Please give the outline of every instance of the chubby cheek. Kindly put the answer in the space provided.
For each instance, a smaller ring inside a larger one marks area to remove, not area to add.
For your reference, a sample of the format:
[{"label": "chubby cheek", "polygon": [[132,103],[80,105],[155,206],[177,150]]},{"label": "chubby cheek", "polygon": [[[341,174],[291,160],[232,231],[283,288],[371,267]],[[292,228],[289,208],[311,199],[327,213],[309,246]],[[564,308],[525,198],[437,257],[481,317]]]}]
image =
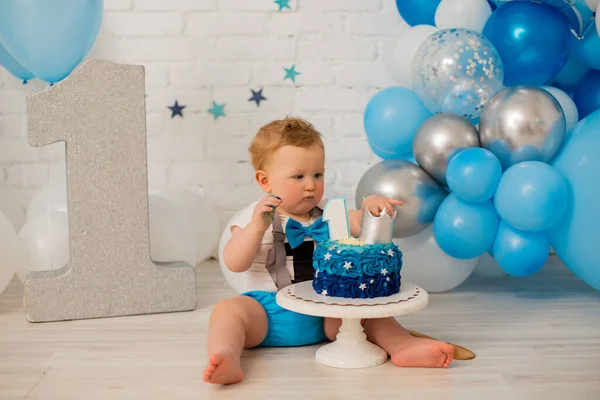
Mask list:
[{"label": "chubby cheek", "polygon": [[324,181],[322,180],[320,180],[317,184],[315,192],[316,192],[316,197],[317,195],[320,199],[323,196],[324,192]]},{"label": "chubby cheek", "polygon": [[279,196],[283,198],[283,204],[293,204],[298,202],[302,200],[303,196],[303,188],[300,182],[290,181],[284,183],[281,188],[282,194]]}]

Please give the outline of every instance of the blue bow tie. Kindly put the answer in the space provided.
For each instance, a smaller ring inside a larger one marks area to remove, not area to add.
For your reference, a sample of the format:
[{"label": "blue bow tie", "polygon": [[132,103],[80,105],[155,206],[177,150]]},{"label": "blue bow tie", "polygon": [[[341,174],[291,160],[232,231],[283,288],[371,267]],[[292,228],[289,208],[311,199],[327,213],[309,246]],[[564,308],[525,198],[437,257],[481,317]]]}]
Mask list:
[{"label": "blue bow tie", "polygon": [[293,219],[289,218],[286,227],[286,235],[291,248],[294,248],[303,243],[305,237],[312,237],[314,241],[319,242],[325,241],[329,239],[329,231],[327,223],[321,218],[317,219],[311,226],[304,226],[299,222]]}]

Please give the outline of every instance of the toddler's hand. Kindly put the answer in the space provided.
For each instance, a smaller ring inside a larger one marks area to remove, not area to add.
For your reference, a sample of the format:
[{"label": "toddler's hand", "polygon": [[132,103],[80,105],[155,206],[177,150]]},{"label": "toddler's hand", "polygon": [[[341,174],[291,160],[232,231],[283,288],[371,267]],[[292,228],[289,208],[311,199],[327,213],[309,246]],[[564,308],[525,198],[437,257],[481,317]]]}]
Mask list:
[{"label": "toddler's hand", "polygon": [[395,205],[403,205],[402,201],[390,198],[383,196],[373,195],[364,199],[361,209],[364,211],[368,209],[373,216],[379,216],[381,212],[385,209],[387,211],[387,215],[392,216],[394,215],[395,211],[393,207]]},{"label": "toddler's hand", "polygon": [[263,199],[259,201],[254,210],[252,217],[251,223],[254,228],[259,232],[264,233],[269,227],[272,224],[274,216],[274,210],[280,205],[282,200],[278,196],[270,195],[266,195]]}]

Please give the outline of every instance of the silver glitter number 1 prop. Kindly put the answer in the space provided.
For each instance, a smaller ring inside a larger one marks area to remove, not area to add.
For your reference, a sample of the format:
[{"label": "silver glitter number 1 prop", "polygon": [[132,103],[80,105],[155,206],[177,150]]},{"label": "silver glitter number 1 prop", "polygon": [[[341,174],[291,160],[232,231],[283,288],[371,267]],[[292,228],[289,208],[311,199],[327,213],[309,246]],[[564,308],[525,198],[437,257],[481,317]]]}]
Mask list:
[{"label": "silver glitter number 1 prop", "polygon": [[66,154],[70,247],[70,262],[59,270],[30,273],[25,285],[25,307],[28,320],[34,322],[67,320],[193,310],[196,302],[195,269],[187,262],[155,263],[150,260],[146,138],[145,125],[145,80],[143,67],[117,64],[96,60],[90,60],[83,63],[66,79],[52,87],[27,99],[29,143],[33,146],[43,146],[59,141],[66,142]]}]

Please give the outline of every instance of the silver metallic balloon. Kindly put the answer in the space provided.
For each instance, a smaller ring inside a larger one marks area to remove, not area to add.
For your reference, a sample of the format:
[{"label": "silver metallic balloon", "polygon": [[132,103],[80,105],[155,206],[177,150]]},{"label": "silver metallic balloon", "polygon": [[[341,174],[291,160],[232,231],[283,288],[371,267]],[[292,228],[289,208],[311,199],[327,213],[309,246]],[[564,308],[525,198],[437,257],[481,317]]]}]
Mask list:
[{"label": "silver metallic balloon", "polygon": [[393,234],[394,238],[401,238],[411,236],[425,229],[434,219],[437,210],[448,193],[420,167],[410,162],[403,160],[385,160],[368,169],[358,183],[356,191],[356,206],[360,209],[363,200],[370,195],[381,195],[400,200],[404,203],[400,206],[395,206],[396,212]]},{"label": "silver metallic balloon", "polygon": [[514,164],[524,161],[535,161],[550,162],[561,146],[565,135],[566,125],[564,114],[560,105],[553,96],[546,91],[537,87],[518,86],[505,88],[496,94],[487,104],[481,116],[479,124],[479,133],[482,146],[494,153],[499,159],[504,169]]},{"label": "silver metallic balloon", "polygon": [[439,183],[444,186],[447,186],[446,177],[446,171],[449,161],[460,151],[467,148],[480,146],[479,136],[476,128],[470,121],[458,115],[442,113],[443,114],[437,114],[427,119],[419,128],[415,136],[413,143],[413,152],[417,163]]}]

